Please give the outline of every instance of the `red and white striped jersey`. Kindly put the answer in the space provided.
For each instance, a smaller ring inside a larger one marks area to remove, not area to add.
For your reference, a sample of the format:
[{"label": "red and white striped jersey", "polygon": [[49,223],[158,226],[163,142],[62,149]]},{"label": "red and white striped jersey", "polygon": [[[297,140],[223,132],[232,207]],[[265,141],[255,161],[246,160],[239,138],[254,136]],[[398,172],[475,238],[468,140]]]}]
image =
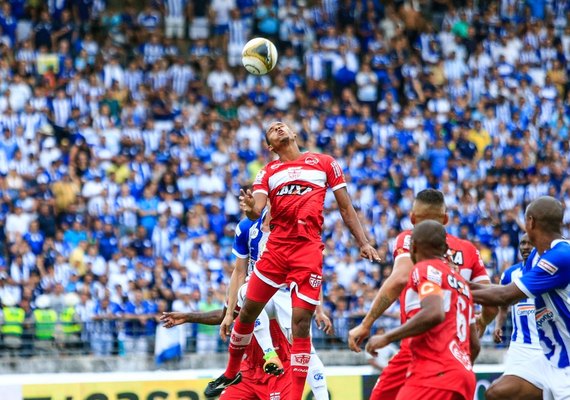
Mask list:
[{"label": "red and white striped jersey", "polygon": [[324,200],[327,188],[331,188],[334,191],[346,186],[344,175],[340,166],[331,156],[308,152],[295,161],[283,162],[276,160],[269,163],[259,172],[253,184],[253,193],[259,192],[268,195],[271,206],[271,240],[294,241],[300,239],[321,240],[321,232],[323,221],[323,210]]}]

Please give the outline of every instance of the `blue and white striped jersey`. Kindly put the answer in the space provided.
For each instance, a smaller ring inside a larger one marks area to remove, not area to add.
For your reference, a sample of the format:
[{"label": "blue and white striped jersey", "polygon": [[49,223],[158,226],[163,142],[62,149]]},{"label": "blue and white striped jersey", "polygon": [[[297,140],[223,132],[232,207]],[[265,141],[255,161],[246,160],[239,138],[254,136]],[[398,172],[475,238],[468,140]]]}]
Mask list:
[{"label": "blue and white striped jersey", "polygon": [[551,243],[551,248],[539,256],[535,248],[527,261],[533,267],[521,277],[513,280],[519,289],[531,298],[535,298],[535,317],[541,346],[547,359],[557,368],[570,368],[569,352],[570,348],[570,242],[566,240],[556,240]]},{"label": "blue and white striped jersey", "polygon": [[263,232],[261,228],[266,213],[265,209],[261,216],[257,221],[252,221],[247,218],[242,219],[237,226],[236,229],[232,251],[235,256],[239,258],[249,258],[247,273],[247,277],[252,273],[256,262],[264,251],[269,234],[269,232]]},{"label": "blue and white striped jersey", "polygon": [[[540,348],[540,343],[536,326],[535,315],[535,310],[534,299],[528,298],[518,302],[511,307],[511,314],[513,330],[511,337],[511,343],[523,345],[527,347]],[[512,266],[503,272],[500,283],[503,285],[507,285],[515,279],[520,278],[527,270],[522,262]]]}]

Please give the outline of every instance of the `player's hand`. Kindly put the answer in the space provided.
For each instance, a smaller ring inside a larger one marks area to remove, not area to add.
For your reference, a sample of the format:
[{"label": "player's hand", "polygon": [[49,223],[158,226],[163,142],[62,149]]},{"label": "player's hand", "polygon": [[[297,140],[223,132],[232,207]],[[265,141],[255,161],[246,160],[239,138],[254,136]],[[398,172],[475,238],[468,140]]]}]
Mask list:
[{"label": "player's hand", "polygon": [[163,313],[160,317],[160,321],[163,322],[163,326],[166,328],[172,328],[172,327],[186,323],[186,318],[185,313],[177,312],[163,312]]},{"label": "player's hand", "polygon": [[502,335],[503,337],[503,332],[501,328],[498,328],[494,330],[493,335],[494,342],[498,344],[503,342],[503,340]]},{"label": "player's hand", "polygon": [[360,255],[362,258],[369,259],[370,262],[380,262],[381,260],[380,256],[378,254],[377,250],[369,244],[366,244],[360,247]]},{"label": "player's hand", "polygon": [[247,191],[242,190],[241,188],[239,197],[240,205],[240,209],[245,212],[251,212],[253,209],[255,204],[255,200],[252,193],[250,189],[247,189]]},{"label": "player's hand", "polygon": [[487,325],[484,324],[482,320],[481,314],[477,314],[479,315],[476,315],[476,320],[475,325],[476,323],[476,328],[478,335],[479,338],[482,338],[485,332]]},{"label": "player's hand", "polygon": [[331,319],[323,312],[321,311],[315,313],[315,321],[319,330],[323,330],[327,335],[332,335],[334,332],[334,330]]},{"label": "player's hand", "polygon": [[349,331],[348,340],[348,345],[351,350],[355,352],[360,353],[362,349],[360,347],[364,340],[370,336],[370,329],[361,324],[360,324]]},{"label": "player's hand", "polygon": [[366,347],[366,351],[373,356],[376,356],[376,350],[380,349],[387,346],[390,342],[387,337],[386,335],[373,335],[369,340]]},{"label": "player's hand", "polygon": [[230,315],[226,314],[223,320],[220,325],[220,330],[219,332],[221,339],[226,342],[231,333],[231,326],[234,320],[234,318]]}]

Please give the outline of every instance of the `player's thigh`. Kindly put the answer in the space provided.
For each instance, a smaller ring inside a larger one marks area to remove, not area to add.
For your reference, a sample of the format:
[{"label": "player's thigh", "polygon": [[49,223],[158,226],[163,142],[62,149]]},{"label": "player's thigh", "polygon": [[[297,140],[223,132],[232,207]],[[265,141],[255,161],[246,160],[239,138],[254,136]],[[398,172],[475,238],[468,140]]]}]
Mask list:
[{"label": "player's thigh", "polygon": [[487,390],[485,394],[486,399],[491,400],[508,400],[512,399],[525,400],[541,400],[543,396],[542,390],[541,390],[526,380],[517,376],[511,375],[504,375],[492,383],[492,384]]},{"label": "player's thigh", "polygon": [[403,346],[399,352],[391,359],[386,367],[382,372],[371,394],[370,400],[392,400],[396,399],[406,377],[412,358],[411,353],[408,346]]},{"label": "player's thigh", "polygon": [[263,385],[257,385],[250,381],[245,377],[241,382],[236,385],[230,386],[223,391],[218,400],[264,400],[268,399],[267,388]]},{"label": "player's thigh", "polygon": [[292,311],[292,305],[291,292],[287,290],[279,289],[271,299],[271,309],[267,312],[270,314],[270,318],[276,318],[281,326],[285,329],[291,329]]},{"label": "player's thigh", "polygon": [[546,384],[546,388],[544,389],[543,398],[549,400],[551,399],[556,400],[570,400],[570,367],[568,367],[563,369],[554,367],[553,365],[549,363],[549,370],[545,374],[547,377]]}]

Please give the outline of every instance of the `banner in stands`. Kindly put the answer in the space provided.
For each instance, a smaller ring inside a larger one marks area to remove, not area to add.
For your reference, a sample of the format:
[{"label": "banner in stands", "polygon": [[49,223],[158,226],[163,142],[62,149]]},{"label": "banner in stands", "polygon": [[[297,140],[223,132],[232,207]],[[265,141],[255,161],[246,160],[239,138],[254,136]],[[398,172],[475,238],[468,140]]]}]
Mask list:
[{"label": "banner in stands", "polygon": [[[23,383],[21,387],[21,396],[8,399],[1,397],[7,400],[74,400],[204,400],[203,391],[207,383],[211,379],[190,377],[186,380],[180,378],[180,371],[172,372],[162,372],[153,379],[146,379],[133,376],[137,374],[129,374],[128,379],[121,380],[121,374],[103,374],[107,377],[112,376],[107,382],[103,379],[80,380],[79,374],[74,374],[75,378],[66,383],[59,380],[55,383],[37,383],[33,384]],[[347,375],[342,375],[340,371],[336,371],[327,377],[328,386],[331,400],[363,400],[368,399],[377,379],[377,375],[355,374],[354,368],[342,368]],[[492,381],[499,377],[501,372],[493,367],[477,373],[477,390],[474,400],[483,400],[485,391]],[[306,386],[304,400],[314,400],[310,389]],[[0,392],[6,388],[0,384]]]}]

